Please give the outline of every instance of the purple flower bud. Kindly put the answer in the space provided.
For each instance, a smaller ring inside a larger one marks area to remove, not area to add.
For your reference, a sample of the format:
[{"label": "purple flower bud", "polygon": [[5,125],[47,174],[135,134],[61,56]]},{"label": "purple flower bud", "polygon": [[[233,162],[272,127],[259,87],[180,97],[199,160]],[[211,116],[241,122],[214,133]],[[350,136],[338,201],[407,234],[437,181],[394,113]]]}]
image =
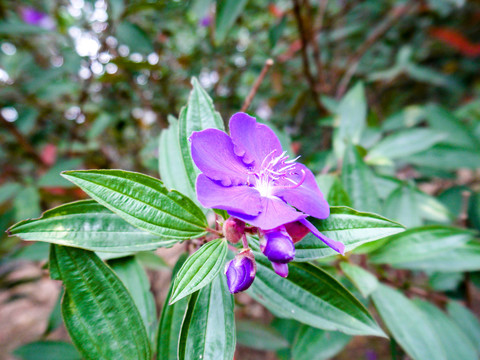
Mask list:
[{"label": "purple flower bud", "polygon": [[300,222],[296,221],[297,222],[292,222],[284,225],[286,230],[292,239],[294,244],[298,242],[303,239],[306,235],[310,233],[310,230]]},{"label": "purple flower bud", "polygon": [[211,25],[212,21],[212,17],[210,15],[206,15],[201,19],[199,21],[199,25],[202,27],[207,27]]},{"label": "purple flower bud", "polygon": [[230,242],[234,244],[238,243],[244,234],[245,227],[245,223],[243,221],[233,217],[230,217],[224,222],[223,227],[223,232],[225,236],[226,239]]},{"label": "purple flower bud", "polygon": [[29,24],[45,28],[46,29],[52,30],[56,27],[51,17],[46,14],[35,9],[31,7],[22,7],[20,11],[21,11],[21,16],[23,21]]},{"label": "purple flower bud", "polygon": [[272,262],[272,266],[276,274],[282,277],[286,278],[288,275],[288,264],[284,264],[280,263]]},{"label": "purple flower bud", "polygon": [[265,256],[272,262],[283,264],[285,264],[293,260],[295,255],[295,248],[292,239],[287,232],[283,226],[272,230],[265,233],[263,238],[260,243],[260,247]]},{"label": "purple flower bud", "polygon": [[229,262],[226,266],[225,273],[227,277],[227,282],[229,290],[232,294],[247,290],[251,285],[255,279],[256,269],[256,265],[253,254],[250,249],[244,249],[236,255],[234,259]]}]

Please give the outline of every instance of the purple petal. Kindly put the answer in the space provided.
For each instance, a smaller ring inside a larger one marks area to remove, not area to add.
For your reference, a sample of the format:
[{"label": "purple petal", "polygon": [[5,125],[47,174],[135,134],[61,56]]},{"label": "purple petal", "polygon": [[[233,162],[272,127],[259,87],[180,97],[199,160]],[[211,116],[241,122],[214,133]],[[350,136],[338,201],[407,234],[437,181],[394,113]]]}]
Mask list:
[{"label": "purple petal", "polygon": [[254,281],[256,272],[256,266],[255,261],[253,255],[249,249],[243,251],[236,255],[234,259],[229,262],[226,266],[225,272],[227,279],[227,283],[229,290],[232,294],[248,289]]},{"label": "purple petal", "polygon": [[[296,163],[296,174],[288,177],[296,183],[301,182],[302,175],[301,171],[305,171],[305,178],[302,184],[296,188],[286,189],[282,189],[279,187],[274,188],[274,195],[281,197],[289,204],[309,215],[320,219],[324,219],[328,217],[330,213],[329,205],[328,204],[320,190],[313,174],[307,167],[302,164]],[[295,185],[292,182],[285,180],[280,184],[286,187],[291,187]]]},{"label": "purple petal", "polygon": [[248,181],[248,170],[239,157],[234,154],[232,141],[226,133],[216,129],[207,129],[200,132],[195,132],[190,136],[192,157],[197,167],[208,177],[213,180],[221,181],[223,185],[227,186],[231,185],[246,184]]},{"label": "purple petal", "polygon": [[270,154],[275,150],[275,153],[278,157],[282,152],[282,148],[280,142],[275,134],[268,126],[257,123],[255,118],[243,113],[236,113],[230,118],[229,127],[232,140],[235,146],[234,150],[237,155],[243,158],[243,161],[248,164],[254,164],[255,170],[259,170],[262,163],[266,156]]},{"label": "purple petal", "polygon": [[291,238],[286,231],[284,227],[267,232],[263,238],[260,243],[260,248],[263,253],[271,262],[280,263],[287,263],[293,260],[295,255],[295,248],[293,242]]},{"label": "purple petal", "polygon": [[339,241],[335,241],[325,236],[311,223],[307,220],[303,219],[299,221],[304,225],[318,238],[328,246],[339,253],[343,255],[344,255],[345,249],[345,245]]},{"label": "purple petal", "polygon": [[270,230],[287,223],[293,222],[299,220],[304,219],[308,216],[298,211],[279,199],[262,197],[263,211],[257,216],[250,216],[245,214],[243,210],[240,212],[232,211],[228,211],[229,215],[236,217],[246,222],[263,230]]},{"label": "purple petal", "polygon": [[239,212],[248,215],[256,216],[263,210],[262,199],[259,193],[255,188],[244,185],[234,186],[223,186],[202,174],[197,177],[196,188],[197,198],[202,205],[207,208],[214,208]]},{"label": "purple petal", "polygon": [[286,278],[288,275],[288,264],[278,263],[272,262],[272,266],[276,274],[284,278]]},{"label": "purple petal", "polygon": [[44,13],[36,10],[36,9],[30,7],[26,7],[21,9],[21,15],[24,22],[34,25],[38,25],[43,19],[47,17],[48,16]]}]

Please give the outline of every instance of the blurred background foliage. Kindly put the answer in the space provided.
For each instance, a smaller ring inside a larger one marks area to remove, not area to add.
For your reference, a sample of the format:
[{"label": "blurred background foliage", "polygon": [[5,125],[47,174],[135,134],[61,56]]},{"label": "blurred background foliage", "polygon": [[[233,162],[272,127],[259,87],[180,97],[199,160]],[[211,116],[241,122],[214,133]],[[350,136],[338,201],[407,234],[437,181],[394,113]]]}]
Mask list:
[{"label": "blurred background foliage", "polygon": [[[0,226],[1,230],[22,219],[38,217],[44,209],[86,196],[58,175],[61,170],[85,168],[117,168],[147,173],[158,177],[158,136],[169,125],[169,114],[177,117],[189,94],[192,76],[209,92],[224,120],[239,110],[268,58],[275,60],[248,111],[279,129],[292,148],[319,175],[319,181],[331,204],[352,205],[359,210],[378,212],[409,227],[432,223],[459,224],[480,229],[480,183],[478,169],[480,165],[480,3],[466,0],[383,1],[245,0],[137,1],[111,0],[17,1],[7,0],[0,3]],[[49,248],[39,243],[34,251],[21,247],[18,239],[1,235],[0,248],[1,264],[14,258],[45,259]],[[434,289],[457,291],[463,277],[457,273],[429,278]],[[346,137],[358,146],[344,159]],[[358,180],[348,181],[350,169],[356,169]],[[343,166],[341,182],[336,178]],[[478,276],[473,273],[472,280],[478,283]]]}]

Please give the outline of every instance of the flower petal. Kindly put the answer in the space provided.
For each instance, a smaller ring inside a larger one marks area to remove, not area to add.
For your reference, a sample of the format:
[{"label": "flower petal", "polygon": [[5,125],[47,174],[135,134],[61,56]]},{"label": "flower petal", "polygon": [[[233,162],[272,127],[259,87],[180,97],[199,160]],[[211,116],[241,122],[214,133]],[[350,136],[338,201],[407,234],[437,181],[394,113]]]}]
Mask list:
[{"label": "flower petal", "polygon": [[255,118],[243,113],[236,113],[230,118],[229,127],[232,140],[235,146],[234,150],[237,155],[241,157],[246,164],[252,164],[255,168],[255,170],[259,170],[262,163],[266,156],[270,154],[275,150],[275,153],[278,157],[282,152],[282,147],[280,142],[276,135],[268,126],[257,123]]},{"label": "flower petal", "polygon": [[221,181],[224,186],[243,184],[247,183],[248,179],[248,170],[245,165],[239,157],[234,154],[232,139],[225,133],[216,129],[207,129],[200,132],[195,132],[190,136],[192,158],[198,168],[207,176],[213,180]]},{"label": "flower petal", "polygon": [[[274,188],[274,195],[282,198],[289,204],[309,215],[320,219],[324,219],[328,217],[330,213],[330,209],[328,204],[320,190],[313,174],[304,164],[297,163],[295,168],[296,174],[288,177],[296,183],[298,183],[303,176],[300,172],[305,171],[305,178],[302,185],[292,189],[278,187]],[[293,187],[292,183],[284,180],[281,185]]]},{"label": "flower petal", "polygon": [[248,215],[256,216],[261,212],[263,208],[261,196],[255,188],[244,185],[234,186],[223,186],[207,177],[206,175],[201,174],[197,177],[196,188],[197,198],[202,205],[207,208],[214,208],[239,212]]},{"label": "flower petal", "polygon": [[339,241],[335,241],[325,236],[311,223],[307,220],[303,219],[299,221],[308,228],[312,233],[314,235],[331,248],[341,254],[344,255],[345,249],[345,245]]},{"label": "flower petal", "polygon": [[271,262],[273,268],[276,274],[284,278],[286,278],[288,275],[288,264],[281,263]]},{"label": "flower petal", "polygon": [[273,198],[261,197],[263,209],[258,216],[250,216],[245,214],[244,209],[240,212],[236,211],[228,211],[229,215],[236,217],[246,222],[263,230],[269,230],[285,224],[306,218],[307,215],[297,211],[280,199]]}]

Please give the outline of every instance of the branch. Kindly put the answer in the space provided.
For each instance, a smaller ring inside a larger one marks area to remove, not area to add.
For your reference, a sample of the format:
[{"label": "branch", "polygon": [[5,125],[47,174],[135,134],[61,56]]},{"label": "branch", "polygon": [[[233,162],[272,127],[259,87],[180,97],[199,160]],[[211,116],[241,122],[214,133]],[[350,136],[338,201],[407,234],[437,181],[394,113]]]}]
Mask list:
[{"label": "branch", "polygon": [[307,51],[308,39],[307,33],[304,27],[304,23],[301,14],[301,10],[299,0],[293,0],[294,7],[293,7],[295,18],[300,36],[301,40],[301,48],[303,67],[303,71],[306,78],[309,84],[309,88],[312,96],[312,98],[319,113],[322,114],[327,113],[320,101],[320,95],[316,85],[315,79],[314,79],[310,70],[310,64]]},{"label": "branch", "polygon": [[347,61],[346,68],[347,69],[343,76],[339,82],[336,95],[337,99],[341,98],[346,91],[349,84],[357,69],[361,59],[366,52],[395,24],[405,15],[416,10],[419,4],[414,1],[410,1],[402,5],[392,8],[387,15],[387,17],[374,28],[365,41]]},{"label": "branch", "polygon": [[273,66],[274,62],[274,61],[270,58],[266,60],[261,72],[252,87],[244,102],[240,111],[244,112],[247,110],[251,103],[262,82],[268,71],[271,66]]}]

